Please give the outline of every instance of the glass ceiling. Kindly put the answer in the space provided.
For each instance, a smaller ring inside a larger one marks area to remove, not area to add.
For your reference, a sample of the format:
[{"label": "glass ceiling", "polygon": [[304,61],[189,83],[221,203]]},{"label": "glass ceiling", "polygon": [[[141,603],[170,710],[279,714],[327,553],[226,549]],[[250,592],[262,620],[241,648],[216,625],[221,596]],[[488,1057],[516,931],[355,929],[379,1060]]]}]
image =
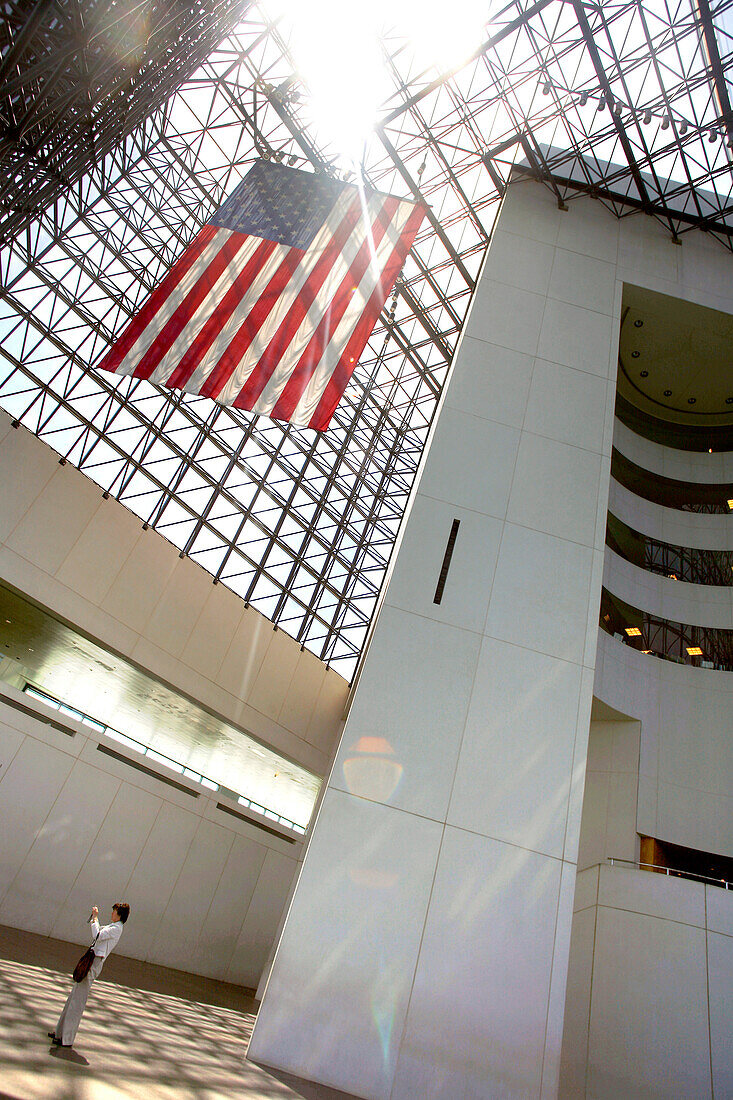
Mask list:
[{"label": "glass ceiling", "polygon": [[[95,126],[110,134],[101,91],[83,126],[59,127],[60,112],[84,74],[93,33],[48,48],[49,35],[76,14],[92,28],[100,5],[84,0],[7,4],[0,70],[0,127],[15,143],[0,225],[0,406],[227,586],[348,678],[358,660],[487,241],[513,162],[544,182],[564,204],[589,191],[621,218],[643,210],[663,223],[674,238],[701,226],[729,250],[733,247],[731,75],[733,71],[733,1],[583,3],[542,0],[485,5],[492,15],[472,58],[451,74],[424,66],[400,29],[386,28],[378,45],[388,83],[376,126],[365,143],[361,170],[368,184],[401,196],[421,196],[430,208],[421,233],[327,434],[297,430],[198,398],[93,370],[95,362],[206,220],[259,156],[342,176],[355,168],[315,119],[309,87],[290,54],[290,27],[267,5],[201,0],[194,6],[215,46],[172,94],[164,80],[150,79],[145,112],[136,98],[134,126],[118,120],[118,143],[94,145]],[[10,116],[8,89],[29,88],[23,124]],[[42,212],[28,201],[29,164],[44,181]],[[76,172],[52,174],[43,152],[46,138],[57,162],[76,166]],[[53,81],[61,56],[71,58],[71,79]],[[360,42],[343,39],[333,50],[357,54]],[[172,51],[160,49],[169,76]],[[16,138],[32,125],[33,142]]]}]

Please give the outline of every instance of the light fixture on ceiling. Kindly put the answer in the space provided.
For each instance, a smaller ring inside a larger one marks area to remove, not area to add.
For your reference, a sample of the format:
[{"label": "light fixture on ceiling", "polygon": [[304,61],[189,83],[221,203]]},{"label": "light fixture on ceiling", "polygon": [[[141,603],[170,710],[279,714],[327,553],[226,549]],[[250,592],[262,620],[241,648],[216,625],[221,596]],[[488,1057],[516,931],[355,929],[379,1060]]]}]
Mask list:
[{"label": "light fixture on ceiling", "polygon": [[691,405],[696,403],[696,398],[694,397],[689,397],[688,400],[688,404],[690,404]]},{"label": "light fixture on ceiling", "polygon": [[690,646],[685,648],[689,656],[702,656],[703,650],[698,646]]},{"label": "light fixture on ceiling", "polygon": [[729,396],[725,398],[725,403],[729,405],[733,403],[733,396]]},{"label": "light fixture on ceiling", "polygon": [[663,396],[668,397],[672,396],[672,391],[669,389],[667,389],[663,391]]},{"label": "light fixture on ceiling", "polygon": [[604,110],[606,102],[605,97],[601,95],[598,102],[596,110],[600,112]]},{"label": "light fixture on ceiling", "polygon": [[727,503],[729,510],[733,511],[733,499],[729,499],[728,501],[727,499]]},{"label": "light fixture on ceiling", "polygon": [[634,322],[634,327],[638,328],[642,327],[644,322],[640,319],[636,319]]},{"label": "light fixture on ceiling", "polygon": [[641,628],[635,627],[629,627],[625,628],[626,634],[630,637],[634,637],[641,636]]},{"label": "light fixture on ceiling", "polygon": [[551,81],[548,80],[543,83],[542,89],[542,94],[546,96],[550,93],[552,86]]},{"label": "light fixture on ceiling", "polygon": [[652,113],[650,109],[646,109],[643,114],[642,119],[643,124],[648,125],[650,124],[652,117]]},{"label": "light fixture on ceiling", "polygon": [[710,144],[715,143],[718,139],[718,135],[717,131],[713,128],[711,128],[708,133],[708,140]]},{"label": "light fixture on ceiling", "polygon": [[640,377],[644,378],[648,377],[649,372],[647,371],[649,370],[644,370],[640,371]]},{"label": "light fixture on ceiling", "polygon": [[640,353],[637,349],[631,353],[632,358],[636,359],[640,357]]},{"label": "light fixture on ceiling", "polygon": [[680,136],[684,136],[688,129],[688,123],[684,120],[682,120],[679,125],[678,131]]},{"label": "light fixture on ceiling", "polygon": [[584,91],[580,93],[580,97],[578,103],[579,107],[583,107],[587,104],[588,98],[588,93],[585,89]]},{"label": "light fixture on ceiling", "polygon": [[662,130],[667,130],[670,125],[670,118],[668,114],[665,114],[662,116],[661,127]]}]

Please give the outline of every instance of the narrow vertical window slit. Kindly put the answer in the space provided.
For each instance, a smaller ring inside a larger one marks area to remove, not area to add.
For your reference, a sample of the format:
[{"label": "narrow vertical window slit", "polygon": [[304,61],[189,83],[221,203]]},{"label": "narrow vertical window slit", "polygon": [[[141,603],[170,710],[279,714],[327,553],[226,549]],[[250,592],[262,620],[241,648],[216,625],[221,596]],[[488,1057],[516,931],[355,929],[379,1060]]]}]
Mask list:
[{"label": "narrow vertical window slit", "polygon": [[448,539],[435,593],[433,602],[440,605],[446,581],[449,570],[460,523],[459,519],[454,519]]}]

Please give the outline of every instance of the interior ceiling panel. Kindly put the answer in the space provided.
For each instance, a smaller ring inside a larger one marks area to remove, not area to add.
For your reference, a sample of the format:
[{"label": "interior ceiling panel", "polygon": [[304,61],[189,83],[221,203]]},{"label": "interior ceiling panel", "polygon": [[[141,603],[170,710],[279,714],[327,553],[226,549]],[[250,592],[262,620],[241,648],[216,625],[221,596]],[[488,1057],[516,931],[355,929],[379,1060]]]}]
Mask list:
[{"label": "interior ceiling panel", "polygon": [[[562,205],[590,193],[620,218],[644,212],[659,221],[674,240],[702,227],[726,249],[733,247],[729,89],[733,68],[732,1],[524,0],[490,7],[492,17],[469,60],[450,73],[418,67],[400,35],[386,31],[380,45],[391,84],[361,166],[367,184],[427,202],[429,215],[328,432],[318,436],[142,382],[101,376],[92,366],[204,222],[259,156],[342,176],[349,165],[319,137],[310,120],[309,86],[299,77],[284,24],[274,21],[264,0],[230,31],[227,23],[237,6],[208,0],[185,6],[209,33],[189,45],[177,92],[165,63],[160,80],[108,75],[110,106],[128,99],[128,120],[113,143],[102,112],[96,135],[84,89],[96,87],[77,36],[103,4],[58,1],[5,5],[0,104],[15,197],[5,203],[9,236],[0,253],[0,405],[212,574],[348,678],[358,660],[495,215],[513,164],[544,182]],[[142,8],[180,18],[179,6],[127,1],[133,22]],[[65,147],[57,134],[63,109],[76,111]],[[57,46],[68,35],[67,62]]]}]

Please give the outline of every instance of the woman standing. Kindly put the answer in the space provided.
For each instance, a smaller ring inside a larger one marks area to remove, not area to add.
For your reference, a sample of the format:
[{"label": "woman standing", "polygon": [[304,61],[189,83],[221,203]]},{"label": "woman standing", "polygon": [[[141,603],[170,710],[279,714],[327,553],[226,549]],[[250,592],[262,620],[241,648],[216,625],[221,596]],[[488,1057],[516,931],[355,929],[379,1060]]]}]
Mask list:
[{"label": "woman standing", "polygon": [[98,917],[98,908],[94,905],[90,920],[95,959],[87,975],[81,982],[75,983],[64,1007],[54,1031],[48,1033],[55,1044],[65,1047],[72,1047],[93,981],[97,978],[102,969],[105,959],[118,943],[125,923],[129,915],[130,907],[127,903],[119,902],[113,905],[110,923],[100,928]]}]

